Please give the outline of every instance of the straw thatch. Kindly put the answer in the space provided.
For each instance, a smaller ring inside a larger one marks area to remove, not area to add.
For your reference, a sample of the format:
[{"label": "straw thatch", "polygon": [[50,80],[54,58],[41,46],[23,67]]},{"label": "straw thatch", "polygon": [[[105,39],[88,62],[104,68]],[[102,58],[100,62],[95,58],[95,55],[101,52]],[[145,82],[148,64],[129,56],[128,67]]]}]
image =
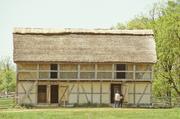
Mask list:
[{"label": "straw thatch", "polygon": [[98,30],[76,29],[44,29],[22,28],[16,28],[13,33],[14,45],[14,62],[23,61],[45,61],[74,62],[134,62],[138,63],[142,62],[147,63],[155,63],[156,59],[155,42],[153,36],[153,32],[150,30]]},{"label": "straw thatch", "polygon": [[47,34],[45,35],[50,34],[109,34],[126,35],[153,35],[153,31],[151,30],[118,30],[102,29],[73,29],[69,28],[61,29],[53,28],[55,29],[49,28],[44,29],[42,28],[14,28],[14,34]]}]

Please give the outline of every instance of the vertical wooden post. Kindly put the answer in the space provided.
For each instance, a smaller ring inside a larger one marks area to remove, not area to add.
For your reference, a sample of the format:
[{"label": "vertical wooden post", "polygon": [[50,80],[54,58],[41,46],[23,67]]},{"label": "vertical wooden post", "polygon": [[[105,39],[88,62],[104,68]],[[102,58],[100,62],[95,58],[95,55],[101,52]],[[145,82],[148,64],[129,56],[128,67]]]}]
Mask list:
[{"label": "vertical wooden post", "polygon": [[51,87],[50,82],[48,82],[47,89],[47,93],[48,97],[47,95],[47,101],[49,105],[51,104],[50,100],[51,101],[50,97],[51,99]]},{"label": "vertical wooden post", "polygon": [[18,104],[19,97],[18,96],[18,79],[19,81],[18,76],[19,73],[17,65],[19,64],[16,64],[16,98],[15,96],[16,100],[15,98],[16,104]]},{"label": "vertical wooden post", "polygon": [[60,71],[59,73],[60,69],[60,64],[57,64],[58,68],[57,66],[58,70],[57,68],[57,76],[58,74],[57,78],[60,79]]},{"label": "vertical wooden post", "polygon": [[135,83],[137,82],[135,82],[136,76],[135,78],[136,74],[136,64],[133,64],[133,83],[134,81],[133,90],[133,96],[134,100],[133,101],[135,106],[136,102],[136,98],[135,100],[136,96],[135,94],[136,92],[136,87]]},{"label": "vertical wooden post", "polygon": [[61,82],[59,80],[58,87],[58,99],[59,97],[58,101],[59,107],[61,104],[61,97],[60,97],[62,92],[60,92],[61,90]]},{"label": "vertical wooden post", "polygon": [[93,103],[93,82],[91,80],[91,103]]},{"label": "vertical wooden post", "polygon": [[37,64],[37,79],[36,80],[40,79],[39,78],[39,64]]},{"label": "vertical wooden post", "polygon": [[150,84],[150,104],[154,103],[153,102],[152,91],[152,85],[154,72],[154,68],[155,67],[151,66],[152,70],[151,68],[151,77],[150,81],[151,79]]},{"label": "vertical wooden post", "polygon": [[95,64],[95,79],[97,79],[97,64]]},{"label": "vertical wooden post", "polygon": [[[92,81],[91,86],[91,101],[93,104],[93,98],[94,94],[93,96],[94,91],[92,90],[94,90],[93,87],[94,89],[93,83]],[[95,79],[97,79],[97,64],[95,64]]]},{"label": "vertical wooden post", "polygon": [[69,100],[70,94],[70,90],[71,84],[69,79],[67,83],[67,89],[68,87],[67,92],[67,105],[70,101]]},{"label": "vertical wooden post", "polygon": [[37,64],[37,72],[36,70],[37,74],[37,78],[35,82],[36,86],[35,84],[35,90],[36,96],[35,101],[36,99],[35,103],[38,104],[38,86],[39,74],[39,64]]},{"label": "vertical wooden post", "polygon": [[102,104],[102,80],[100,80],[100,104]]},{"label": "vertical wooden post", "polygon": [[79,105],[79,81],[77,81],[77,102]]},{"label": "vertical wooden post", "polygon": [[112,64],[112,79],[116,79],[115,78],[114,70],[115,66],[116,65]]},{"label": "vertical wooden post", "polygon": [[78,64],[78,80],[80,80],[80,64]]},{"label": "vertical wooden post", "polygon": [[78,74],[77,87],[77,102],[79,105],[79,86],[80,74],[80,64],[78,64]]}]

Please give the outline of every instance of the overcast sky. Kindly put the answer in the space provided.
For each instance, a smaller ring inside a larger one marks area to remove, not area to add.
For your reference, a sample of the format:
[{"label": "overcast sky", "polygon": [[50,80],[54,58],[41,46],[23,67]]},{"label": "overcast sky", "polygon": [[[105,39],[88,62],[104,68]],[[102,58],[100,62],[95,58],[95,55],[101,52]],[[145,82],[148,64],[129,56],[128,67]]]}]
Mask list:
[{"label": "overcast sky", "polygon": [[12,37],[13,27],[34,27],[65,28],[90,28],[88,29],[95,28],[109,28],[115,25],[119,22],[125,23],[137,15],[148,12],[152,8],[153,4],[161,0],[0,0],[0,58],[3,57],[8,56],[12,57],[13,50],[13,46]]}]

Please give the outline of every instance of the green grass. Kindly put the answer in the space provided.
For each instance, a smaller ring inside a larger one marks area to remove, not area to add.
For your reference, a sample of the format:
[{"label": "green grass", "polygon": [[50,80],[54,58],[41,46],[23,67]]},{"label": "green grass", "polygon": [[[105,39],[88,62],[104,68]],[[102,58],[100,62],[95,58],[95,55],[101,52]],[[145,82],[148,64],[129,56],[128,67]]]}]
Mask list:
[{"label": "green grass", "polygon": [[55,109],[8,109],[0,110],[0,119],[180,119],[180,109],[177,108],[173,109],[139,109],[135,108],[131,109],[129,108],[123,109],[103,108],[61,108],[57,108]]},{"label": "green grass", "polygon": [[168,109],[148,109],[128,108],[122,108],[124,109],[116,108],[66,108],[40,109],[26,109],[20,108],[22,109],[17,109],[13,108],[13,106],[14,104],[12,99],[2,98],[0,98],[0,119],[180,119],[180,108]]},{"label": "green grass", "polygon": [[0,109],[4,109],[11,108],[14,106],[14,102],[12,98],[0,98]]}]

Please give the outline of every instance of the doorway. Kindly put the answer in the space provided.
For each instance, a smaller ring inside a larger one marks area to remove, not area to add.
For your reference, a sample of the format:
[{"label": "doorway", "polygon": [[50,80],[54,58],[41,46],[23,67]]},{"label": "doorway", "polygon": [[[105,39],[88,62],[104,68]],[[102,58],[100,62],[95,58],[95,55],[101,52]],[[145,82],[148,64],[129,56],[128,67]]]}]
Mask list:
[{"label": "doorway", "polygon": [[47,86],[45,85],[38,85],[38,103],[46,103],[47,101]]},{"label": "doorway", "polygon": [[121,84],[111,84],[111,103],[114,103],[114,97],[116,92],[118,91],[120,95],[121,93]]},{"label": "doorway", "polygon": [[58,103],[58,85],[51,85],[51,103]]}]

